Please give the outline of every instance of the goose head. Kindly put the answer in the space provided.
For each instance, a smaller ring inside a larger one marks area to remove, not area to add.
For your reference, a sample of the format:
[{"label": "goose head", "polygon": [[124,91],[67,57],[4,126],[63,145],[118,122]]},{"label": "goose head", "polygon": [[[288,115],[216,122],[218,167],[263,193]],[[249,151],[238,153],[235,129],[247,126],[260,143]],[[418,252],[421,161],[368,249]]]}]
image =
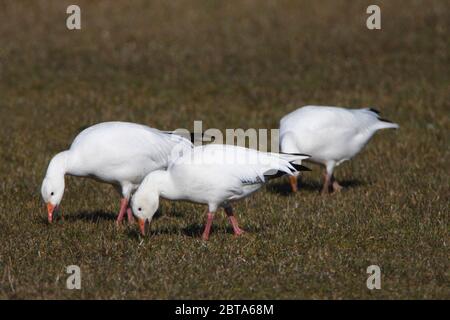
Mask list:
[{"label": "goose head", "polygon": [[43,181],[41,189],[41,194],[44,201],[46,203],[48,216],[48,221],[50,224],[53,220],[54,213],[56,212],[63,197],[65,186],[64,181],[64,177],[46,176]]},{"label": "goose head", "polygon": [[137,218],[139,222],[140,231],[142,235],[145,235],[146,229],[146,225],[150,223],[159,206],[159,193],[155,187],[151,185],[146,187],[145,180],[138,189],[133,196],[131,200],[131,206],[133,213]]},{"label": "goose head", "polygon": [[65,186],[64,176],[66,172],[67,159],[68,155],[67,150],[54,156],[50,162],[44,179],[42,183],[41,190],[41,194],[44,201],[46,203],[49,223],[53,221],[54,214],[57,210],[60,203],[63,197]]}]

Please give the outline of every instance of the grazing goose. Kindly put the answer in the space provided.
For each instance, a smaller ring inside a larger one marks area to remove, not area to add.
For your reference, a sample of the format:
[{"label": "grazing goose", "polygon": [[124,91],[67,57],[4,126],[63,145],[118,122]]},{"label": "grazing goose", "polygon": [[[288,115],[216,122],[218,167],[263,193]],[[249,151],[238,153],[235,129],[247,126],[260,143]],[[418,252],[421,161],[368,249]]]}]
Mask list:
[{"label": "grazing goose", "polygon": [[191,151],[173,159],[166,171],[159,170],[151,172],[143,181],[133,196],[131,202],[133,213],[138,217],[142,235],[145,234],[146,221],[150,222],[159,205],[159,196],[171,200],[184,200],[208,205],[207,221],[202,238],[208,240],[214,214],[219,207],[223,207],[233,228],[235,235],[239,235],[243,232],[239,227],[231,206],[230,202],[243,198],[258,190],[268,179],[286,174],[292,175],[299,170],[309,170],[299,164],[309,156],[300,154],[295,155],[267,153],[232,145],[208,144],[210,145],[194,147]]},{"label": "grazing goose", "polygon": [[[343,162],[350,159],[360,152],[377,130],[389,128],[399,128],[399,125],[379,117],[379,112],[373,109],[349,109],[337,107],[317,106],[304,106],[283,117],[280,122],[280,147],[282,152],[291,153],[305,153],[311,156],[308,161],[324,165],[326,169],[325,178],[322,193],[328,193],[331,187],[335,192],[343,189],[334,178],[333,173],[334,168]],[[297,176],[291,176],[290,181],[293,192],[297,192]]]},{"label": "grazing goose", "polygon": [[113,184],[122,196],[117,223],[120,223],[127,211],[129,223],[133,221],[132,211],[129,207],[129,200],[131,195],[147,174],[153,171],[167,168],[171,154],[192,148],[191,141],[176,135],[162,132],[144,125],[124,122],[106,122],[91,126],[78,134],[72,143],[69,150],[63,151],[55,155],[50,162],[41,189],[42,196],[47,205],[48,220],[51,224],[53,218],[53,214],[61,202],[64,192],[66,174],[76,176],[93,178],[102,182]]}]

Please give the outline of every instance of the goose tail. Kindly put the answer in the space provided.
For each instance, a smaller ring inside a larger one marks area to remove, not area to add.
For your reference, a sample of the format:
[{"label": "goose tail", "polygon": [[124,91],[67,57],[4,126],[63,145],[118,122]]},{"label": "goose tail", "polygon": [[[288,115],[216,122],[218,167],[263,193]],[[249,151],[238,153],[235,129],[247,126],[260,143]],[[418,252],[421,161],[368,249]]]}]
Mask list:
[{"label": "goose tail", "polygon": [[399,129],[400,126],[396,123],[390,121],[382,118],[377,119],[379,120],[376,126],[377,128],[377,130],[382,129]]},{"label": "goose tail", "polygon": [[311,157],[310,155],[298,153],[293,153],[279,152],[280,156],[282,159],[287,161],[291,163],[301,164],[301,161],[307,159]]},{"label": "goose tail", "polygon": [[311,171],[308,167],[301,165],[302,161],[311,157],[310,155],[297,153],[280,153],[280,154],[283,159],[284,160],[288,162],[288,166],[291,170],[291,174],[296,173],[300,171]]},{"label": "goose tail", "polygon": [[398,124],[386,119],[380,117],[380,111],[374,108],[366,108],[361,110],[363,110],[363,112],[368,112],[375,116],[378,121],[376,121],[375,128],[376,130],[385,129],[399,129],[400,126]]}]

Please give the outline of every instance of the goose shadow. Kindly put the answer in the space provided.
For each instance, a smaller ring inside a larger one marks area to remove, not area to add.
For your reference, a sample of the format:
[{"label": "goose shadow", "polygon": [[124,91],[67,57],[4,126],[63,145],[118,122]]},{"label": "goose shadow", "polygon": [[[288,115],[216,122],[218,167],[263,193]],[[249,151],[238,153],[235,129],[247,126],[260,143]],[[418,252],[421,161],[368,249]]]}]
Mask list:
[{"label": "goose shadow", "polygon": [[[95,223],[101,221],[116,221],[117,219],[118,213],[116,212],[100,210],[94,211],[82,211],[74,213],[70,213],[67,215],[64,214],[64,221],[72,222],[79,221],[93,222]],[[159,218],[162,214],[159,210],[155,213],[154,218]],[[61,220],[60,213],[56,219]],[[125,213],[124,220],[127,220],[127,216]],[[136,219],[134,215],[132,216]]]},{"label": "goose shadow", "polygon": [[344,188],[344,190],[348,188],[348,189],[361,187],[362,186],[369,185],[370,183],[366,181],[362,181],[357,179],[352,179],[348,180],[344,180],[340,181],[338,179],[339,184]]},{"label": "goose shadow", "polygon": [[[194,238],[200,238],[203,231],[203,225],[196,225],[194,224],[187,227],[182,228],[175,226],[160,227],[156,229],[147,230],[145,238],[150,238],[154,236],[163,235],[183,235],[188,236]],[[131,229],[127,230],[128,236],[136,240],[142,239],[143,236],[140,233],[139,228],[134,228],[136,229]]]},{"label": "goose shadow", "polygon": [[117,213],[109,211],[98,210],[96,211],[83,211],[77,212],[72,214],[64,215],[64,221],[72,222],[79,221],[93,222],[106,221],[115,221],[117,217]]},{"label": "goose shadow", "polygon": [[[281,195],[286,197],[294,194],[288,181],[281,181],[279,182],[275,182],[267,185],[267,190],[272,193]],[[312,193],[320,193],[323,187],[322,182],[308,180],[304,181],[299,179],[298,184],[298,192],[306,191]],[[338,180],[339,184],[345,189],[343,190],[357,188],[361,186],[367,185],[367,183],[357,179],[351,179],[349,180]]]},{"label": "goose shadow", "polygon": [[[183,235],[192,238],[197,239],[201,239],[204,229],[204,224],[193,223],[185,227],[170,226],[166,227],[161,227],[156,230],[148,230],[146,237],[151,237],[159,235]],[[139,239],[142,237],[140,234],[138,229],[132,229],[127,231],[129,236],[135,239]],[[253,233],[259,232],[259,228],[252,227],[243,227],[244,232]],[[225,233],[232,235],[235,233],[230,225],[225,228]],[[214,227],[214,224],[211,229],[211,233],[214,233],[214,230],[223,230],[223,227],[219,226]]]},{"label": "goose shadow", "polygon": [[[205,226],[204,224],[191,224],[181,229],[181,233],[186,236],[188,237],[195,238],[201,238],[202,235],[204,230]],[[216,230],[216,232],[222,230],[222,232],[225,228],[225,233],[230,235],[234,235],[234,231],[232,227],[228,225],[228,226],[224,227],[223,225],[214,225],[214,223],[211,229],[211,234],[213,234]],[[244,232],[251,233],[256,233],[260,231],[259,228],[258,228],[251,226],[241,226]]]},{"label": "goose shadow", "polygon": [[[150,238],[154,236],[161,235],[177,235],[181,233],[180,229],[174,226],[172,227],[168,227],[160,228],[157,230],[147,230],[147,232],[144,238]],[[126,230],[128,236],[133,239],[138,240],[142,239],[143,237],[140,232],[138,227],[136,225],[136,228],[127,229],[127,232]]]},{"label": "goose shadow", "polygon": [[[87,222],[91,222],[95,223],[101,221],[116,221],[117,213],[110,212],[101,210],[95,211],[82,211],[74,213],[67,213],[63,212],[61,217],[61,212],[54,216],[54,224],[62,221],[67,222],[83,221]],[[47,225],[49,224],[46,216],[39,217],[39,223]]]}]

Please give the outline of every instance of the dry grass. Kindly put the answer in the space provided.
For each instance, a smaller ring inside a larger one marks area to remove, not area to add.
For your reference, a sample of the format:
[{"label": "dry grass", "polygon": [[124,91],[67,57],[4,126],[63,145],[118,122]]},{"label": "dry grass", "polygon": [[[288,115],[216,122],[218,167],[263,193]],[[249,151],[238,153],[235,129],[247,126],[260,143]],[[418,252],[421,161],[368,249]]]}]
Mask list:
[{"label": "dry grass", "polygon": [[[449,30],[450,11],[447,1],[376,1],[382,5],[382,31],[367,31],[365,8],[374,1],[113,1],[78,1],[82,9],[82,31],[70,32],[65,28],[66,8],[70,1],[0,1],[0,192],[0,298],[336,298],[450,298],[449,271],[449,128],[450,91]],[[194,120],[203,120],[206,127],[225,128],[276,128],[280,117],[296,107],[308,103],[350,106],[377,106],[385,116],[401,124],[401,130],[380,132],[355,160],[340,167],[336,174],[348,188],[343,193],[328,197],[319,197],[320,169],[305,175],[300,194],[288,194],[286,181],[279,180],[235,207],[247,236],[235,240],[224,217],[217,219],[208,244],[198,239],[204,220],[203,207],[185,203],[161,203],[161,217],[152,223],[150,236],[142,240],[133,226],[117,230],[113,222],[119,199],[111,187],[87,180],[68,178],[63,207],[67,221],[48,226],[39,190],[50,156],[66,148],[81,127],[107,120],[123,120],[148,124],[163,129],[192,128]],[[65,266],[76,263],[82,270],[82,291],[65,290]],[[370,291],[366,288],[366,267],[373,263],[382,266],[382,290]]]}]

